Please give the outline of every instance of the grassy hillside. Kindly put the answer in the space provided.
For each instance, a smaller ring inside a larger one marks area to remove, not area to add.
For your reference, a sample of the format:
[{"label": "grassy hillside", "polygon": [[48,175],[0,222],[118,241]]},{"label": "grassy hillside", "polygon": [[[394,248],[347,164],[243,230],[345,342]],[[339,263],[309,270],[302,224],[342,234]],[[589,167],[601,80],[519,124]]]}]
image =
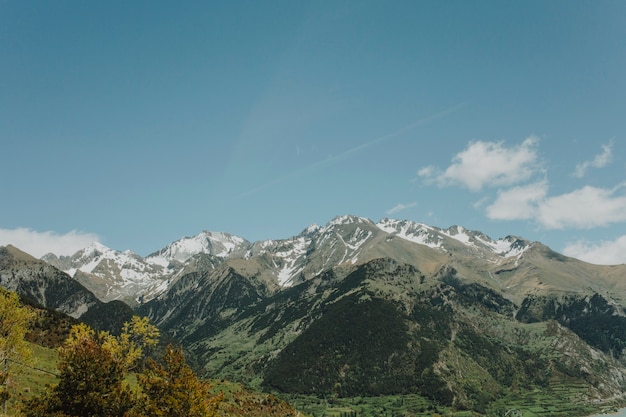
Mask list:
[{"label": "grassy hillside", "polygon": [[[7,383],[10,399],[7,403],[6,415],[20,417],[24,402],[34,397],[40,396],[50,387],[59,382],[57,364],[59,356],[57,348],[61,345],[68,335],[71,329],[78,321],[62,313],[43,308],[33,303],[26,302],[25,306],[36,313],[36,317],[30,331],[26,336],[32,355],[26,362],[9,362],[9,376]],[[241,417],[284,417],[297,415],[297,411],[286,402],[270,394],[251,389],[242,385],[222,380],[214,380],[212,384],[210,395],[214,395],[220,392],[224,392],[224,399],[220,406],[218,416]],[[126,381],[135,390],[139,390],[136,375],[130,374]],[[0,404],[0,414],[2,414],[2,404]]]},{"label": "grassy hillside", "polygon": [[[380,416],[419,417],[447,416],[454,417],[470,417],[479,415],[469,411],[454,410],[417,394],[389,395],[342,398],[330,396],[326,398],[308,395],[288,395],[282,399],[274,395],[254,390],[241,384],[222,380],[212,380],[212,393],[224,392],[225,396],[218,415],[222,417],[285,417],[298,415],[295,408],[301,410],[300,416],[329,417],[376,417]],[[510,409],[522,410],[524,417],[569,417],[586,415],[600,411],[598,407],[574,404],[572,400],[585,394],[585,387],[574,383],[566,386],[550,382],[544,389],[525,392],[512,393],[498,400],[486,411],[487,415],[500,416]],[[42,370],[56,372],[56,350],[33,345],[34,352],[33,363],[28,367],[15,367],[17,371],[10,385],[13,398],[9,403],[8,416],[19,416],[18,403],[42,392],[46,385],[56,383],[56,377]]]},{"label": "grassy hillside", "polygon": [[[600,297],[561,298],[549,308],[542,296],[517,305],[492,288],[464,279],[453,269],[443,269],[436,277],[427,276],[414,268],[387,260],[378,260],[355,268],[345,277],[338,276],[331,271],[275,295],[232,317],[232,325],[214,333],[196,348],[207,375],[221,375],[286,395],[312,415],[387,415],[409,416],[466,412],[497,417],[507,407],[527,410],[533,416],[568,416],[590,414],[611,403],[612,399],[622,400],[626,373],[615,344],[622,339],[620,330],[623,317]],[[582,332],[591,322],[599,331]]]},{"label": "grassy hillside", "polygon": [[[33,351],[32,361],[27,365],[14,364],[11,369],[12,375],[9,384],[11,398],[7,405],[7,416],[20,416],[20,408],[23,402],[44,392],[47,387],[58,382],[56,365],[56,361],[58,357],[56,349],[43,347],[35,344],[31,344]],[[213,380],[212,384],[211,393],[213,395],[224,391],[224,400],[220,405],[218,417],[278,417],[297,416],[297,411],[288,403],[271,394],[253,390],[243,385],[223,380]],[[135,387],[136,380],[132,375],[128,382]]]},{"label": "grassy hillside", "polygon": [[56,362],[58,356],[56,349],[44,347],[36,344],[30,344],[33,351],[30,363],[26,364],[12,364],[9,370],[10,374],[8,384],[9,393],[11,397],[7,405],[7,414],[10,416],[18,416],[20,407],[23,401],[27,400],[44,392],[47,386],[56,383],[58,379],[56,376],[57,371]]}]

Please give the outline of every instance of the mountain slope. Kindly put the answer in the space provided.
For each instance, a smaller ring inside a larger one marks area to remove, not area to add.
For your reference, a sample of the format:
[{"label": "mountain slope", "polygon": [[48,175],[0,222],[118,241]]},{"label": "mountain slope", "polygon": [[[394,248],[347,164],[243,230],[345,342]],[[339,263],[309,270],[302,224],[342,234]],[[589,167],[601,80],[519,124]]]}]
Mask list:
[{"label": "mountain slope", "polygon": [[[207,375],[223,377],[291,394],[334,398],[408,394],[428,397],[434,403],[481,413],[502,414],[494,408],[510,400],[520,401],[537,392],[576,407],[626,400],[626,266],[596,266],[558,254],[540,243],[512,236],[496,240],[459,226],[442,229],[414,222],[383,219],[377,223],[363,217],[339,216],[323,226],[311,226],[292,238],[251,243],[228,234],[203,232],[195,238],[185,238],[144,259],[127,253],[126,265],[150,265],[162,274],[144,280],[135,288],[122,278],[117,288],[105,273],[99,276],[105,290],[123,295],[124,284],[140,292],[125,294],[136,300],[138,313],[145,314],[164,331],[184,344]],[[123,270],[122,256],[116,252],[114,261],[101,247],[96,257],[82,256],[83,265],[96,264],[88,273]]]},{"label": "mountain slope", "polygon": [[93,327],[103,330],[114,331],[121,329],[122,323],[129,320],[133,313],[130,307],[121,302],[107,303],[101,302],[94,294],[68,275],[47,263],[37,259],[12,246],[0,247],[0,286],[17,293],[30,303],[58,311],[85,322]]},{"label": "mountain slope", "polygon": [[169,269],[159,264],[148,263],[144,259],[130,251],[118,252],[98,243],[94,243],[71,256],[64,256],[58,257],[53,254],[46,254],[42,259],[67,273],[96,294],[99,299],[106,302],[119,299],[132,303],[136,303],[134,295],[138,294],[148,297],[155,292],[164,287],[163,282],[178,269],[175,267]]},{"label": "mountain slope", "polygon": [[377,223],[365,218],[354,216],[339,216],[322,226],[312,225],[296,236],[284,239],[262,241],[251,243],[244,239],[227,233],[203,232],[195,236],[182,238],[144,258],[130,251],[119,252],[95,243],[71,256],[45,255],[42,259],[68,273],[92,291],[103,301],[122,300],[133,305],[149,301],[165,291],[186,273],[211,270],[226,260],[241,259],[254,259],[263,266],[263,273],[279,286],[286,287],[299,283],[333,266],[349,263],[353,264],[385,256],[409,262],[417,255],[422,268],[438,268],[444,261],[447,254],[465,251],[468,256],[488,258],[498,262],[503,259],[520,255],[531,246],[529,242],[511,237],[494,241],[479,232],[471,232],[457,226],[444,230],[413,222],[384,219]]},{"label": "mountain slope", "polygon": [[262,300],[268,293],[267,287],[262,283],[241,275],[231,266],[226,264],[210,271],[189,273],[176,282],[167,292],[143,305],[137,310],[140,314],[148,316],[151,321],[180,341],[185,343],[190,340],[197,340],[217,329],[228,326],[230,316]]},{"label": "mountain slope", "polygon": [[[485,412],[495,401],[520,389],[532,391],[538,389],[556,393],[565,384],[578,386],[589,398],[597,401],[621,396],[626,382],[626,368],[608,348],[587,343],[584,333],[546,316],[537,321],[516,319],[518,306],[490,288],[462,280],[451,269],[434,276],[425,275],[411,265],[397,263],[390,259],[377,259],[341,272],[327,271],[312,279],[280,292],[237,313],[228,326],[207,331],[204,338],[187,341],[193,352],[200,357],[209,375],[222,375],[250,382],[261,380],[264,386],[284,392],[343,397],[419,393],[445,405]],[[618,324],[626,327],[623,316]],[[580,401],[575,395],[570,401]]]},{"label": "mountain slope", "polygon": [[95,293],[100,300],[105,301],[120,300],[132,305],[150,300],[167,289],[171,285],[184,273],[214,268],[227,257],[241,255],[251,245],[246,240],[227,233],[217,233],[204,231],[193,237],[185,237],[144,258],[131,251],[119,252],[98,243],[94,243],[70,256],[57,256],[53,254],[47,254],[42,259],[67,273]]},{"label": "mountain slope", "polygon": [[10,245],[0,248],[0,285],[44,306],[63,312],[75,318],[79,317],[91,307],[99,302],[97,298],[85,288],[66,274],[43,261],[38,260],[31,256]]},{"label": "mountain slope", "polygon": [[[200,283],[217,282],[227,269],[216,268],[214,273],[184,276],[179,282],[186,282],[186,287],[175,286],[144,306],[148,315],[175,333],[196,356],[208,375],[218,375],[293,394],[343,397],[417,393],[443,405],[485,413],[505,398],[538,390],[581,406],[581,399],[602,403],[621,398],[626,387],[626,362],[622,347],[626,345],[624,302],[625,266],[598,267],[558,254],[541,244],[511,236],[495,241],[482,234],[455,227],[443,230],[415,223],[384,220],[376,224],[364,218],[339,217],[323,227],[311,227],[293,239],[256,243],[244,258],[230,259],[225,263],[237,262],[237,282],[258,283],[261,276],[268,282],[288,269],[291,278],[265,287],[248,298],[249,290],[241,291],[242,302],[223,306],[223,300],[236,300],[236,292],[213,298],[217,291]],[[178,313],[178,303],[168,294],[175,288],[178,299],[195,306],[184,315]],[[214,307],[205,313],[202,305]]]}]

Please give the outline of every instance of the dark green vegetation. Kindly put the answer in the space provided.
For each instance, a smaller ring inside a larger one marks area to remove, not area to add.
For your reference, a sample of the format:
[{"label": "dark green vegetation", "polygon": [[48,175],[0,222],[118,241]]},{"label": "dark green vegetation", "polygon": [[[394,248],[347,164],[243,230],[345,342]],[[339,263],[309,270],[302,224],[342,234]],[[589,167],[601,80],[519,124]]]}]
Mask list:
[{"label": "dark green vegetation", "polygon": [[268,387],[285,392],[300,393],[334,394],[343,397],[362,395],[380,395],[392,393],[410,392],[416,388],[413,381],[413,373],[407,366],[407,360],[414,356],[406,348],[409,342],[406,324],[396,308],[389,302],[377,299],[360,301],[358,294],[345,297],[329,306],[321,318],[313,323],[272,361],[266,373],[265,383]]},{"label": "dark green vegetation", "polygon": [[[274,410],[277,414],[293,412],[281,399],[314,416],[502,416],[513,409],[523,411],[524,416],[571,416],[591,414],[607,406],[624,405],[626,382],[626,266],[597,267],[559,255],[542,245],[507,237],[514,255],[494,254],[493,247],[486,248],[487,237],[475,233],[460,240],[424,227],[430,242],[442,242],[441,249],[433,249],[381,231],[366,221],[351,221],[310,233],[311,244],[305,247],[303,239],[257,246],[244,257],[195,264],[198,270],[187,269],[165,292],[135,310],[149,317],[169,338],[182,344],[199,375],[216,380],[236,381],[239,385],[225,382],[225,401],[233,407],[223,415],[265,415],[261,410]],[[273,274],[285,266],[298,273],[291,287],[279,288]],[[122,317],[129,311],[119,307],[116,314],[102,313],[94,316]],[[84,317],[105,306],[83,305]],[[259,390],[272,391],[272,395],[247,396]],[[460,241],[474,238],[474,246]]]},{"label": "dark green vegetation", "polygon": [[[27,303],[25,308],[35,313],[35,319],[27,338],[33,353],[31,359],[22,363],[12,363],[12,371],[7,386],[10,395],[6,410],[9,416],[121,416],[130,417],[153,416],[207,417],[211,416],[248,417],[283,417],[296,415],[296,411],[284,401],[272,396],[223,380],[208,383],[197,379],[192,370],[186,363],[182,349],[165,348],[162,360],[141,361],[141,351],[145,351],[150,343],[138,342],[151,335],[156,336],[144,320],[134,317],[131,326],[116,330],[123,335],[115,337],[105,332],[94,332],[89,327],[62,313]],[[137,343],[142,343],[143,349],[137,350]],[[131,334],[129,339],[123,334]]]},{"label": "dark green vegetation", "polygon": [[98,329],[114,330],[118,328],[133,315],[132,309],[127,305],[118,301],[104,303],[95,297],[93,293],[63,272],[41,260],[36,259],[14,247],[10,245],[5,247],[0,247],[0,286],[18,293],[24,302],[62,312],[89,324]]},{"label": "dark green vegetation", "polygon": [[107,303],[99,303],[93,306],[79,318],[81,321],[96,329],[110,332],[114,334],[118,334],[124,323],[130,321],[134,313],[130,307],[121,301],[111,301]]},{"label": "dark green vegetation", "polygon": [[[286,402],[270,394],[264,393],[239,384],[222,380],[212,380],[209,384],[209,396],[214,397],[223,394],[223,399],[219,404],[216,415],[220,417],[280,417],[295,416],[296,412],[293,407]],[[48,348],[33,344],[33,361],[27,366],[16,366],[17,371],[11,382],[9,387],[11,394],[7,410],[9,416],[22,416],[23,404],[37,396],[45,394],[48,389],[59,382],[57,365],[58,357],[57,350]],[[128,380],[131,386],[136,386],[136,378],[133,374]]]},{"label": "dark green vegetation", "polygon": [[537,322],[549,320],[555,320],[570,329],[590,345],[605,352],[610,352],[613,356],[620,357],[626,344],[626,319],[623,315],[624,311],[611,304],[598,293],[590,297],[582,297],[568,296],[559,298],[555,297],[529,297],[525,299],[517,315],[518,320],[526,322]]},{"label": "dark green vegetation", "polygon": [[[453,410],[495,415],[508,403],[534,408],[534,415],[572,415],[593,410],[585,402],[621,393],[626,374],[614,345],[592,343],[596,333],[605,335],[608,340],[620,340],[619,333],[607,334],[607,328],[617,332],[625,327],[611,325],[622,312],[616,307],[612,307],[600,296],[574,296],[558,302],[557,314],[534,320],[523,319],[527,306],[545,299],[541,296],[530,297],[518,306],[493,289],[476,282],[465,282],[455,269],[446,268],[430,279],[412,266],[399,264],[387,259],[379,259],[354,268],[345,275],[331,271],[239,310],[233,310],[214,327],[200,326],[204,338],[195,343],[199,331],[190,346],[209,375],[221,375],[301,398],[320,398],[357,412],[353,398],[388,398],[392,405],[404,398],[421,398],[420,406],[403,415],[430,415],[437,408],[443,413]],[[599,330],[584,334],[581,319],[603,322]],[[313,400],[304,408],[316,414],[321,412]],[[377,415],[373,408],[363,406],[363,415]]]}]

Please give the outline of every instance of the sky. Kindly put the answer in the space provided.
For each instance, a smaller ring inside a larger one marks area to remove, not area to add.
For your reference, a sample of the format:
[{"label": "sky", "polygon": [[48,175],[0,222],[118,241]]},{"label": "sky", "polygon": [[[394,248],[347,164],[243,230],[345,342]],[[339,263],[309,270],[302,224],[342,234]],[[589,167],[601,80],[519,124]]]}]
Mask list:
[{"label": "sky", "polygon": [[244,1],[34,1],[0,0],[0,245],[12,244],[38,257],[48,252],[67,256],[95,241],[117,250],[133,250],[143,257],[182,237],[195,235],[204,230],[228,232],[252,241],[292,237],[311,224],[325,224],[337,215],[410,220],[443,228],[458,225],[498,238],[513,235],[544,243],[559,252],[598,264],[626,264],[626,1],[544,1]]}]

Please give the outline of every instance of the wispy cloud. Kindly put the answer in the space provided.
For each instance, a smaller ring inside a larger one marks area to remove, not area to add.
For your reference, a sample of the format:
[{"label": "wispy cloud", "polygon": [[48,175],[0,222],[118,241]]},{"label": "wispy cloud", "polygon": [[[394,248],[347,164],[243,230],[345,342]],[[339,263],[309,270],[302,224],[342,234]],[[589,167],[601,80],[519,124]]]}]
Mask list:
[{"label": "wispy cloud", "polygon": [[412,202],[407,204],[401,203],[398,204],[392,208],[386,211],[387,216],[388,215],[393,215],[408,209],[416,206],[417,204],[416,202]]},{"label": "wispy cloud", "polygon": [[508,186],[528,180],[539,170],[538,157],[536,148],[539,141],[537,137],[533,136],[526,139],[518,146],[506,147],[504,142],[486,142],[482,141],[470,142],[466,149],[453,157],[451,165],[442,171],[432,166],[421,168],[417,174],[427,182],[436,184],[440,186],[447,186],[460,185],[474,191],[478,191],[487,186]]},{"label": "wispy cloud", "polygon": [[48,253],[53,253],[57,255],[71,255],[92,243],[100,240],[96,234],[73,230],[64,234],[60,234],[51,231],[41,232],[26,228],[17,228],[15,229],[0,229],[0,245],[5,246],[10,244],[38,258]]},{"label": "wispy cloud", "polygon": [[347,150],[334,158],[333,159],[341,160],[348,156],[367,148],[387,141],[394,138],[402,135],[418,127],[451,114],[466,106],[466,103],[461,103],[442,111],[417,120],[410,124],[388,134],[379,137]]},{"label": "wispy cloud", "polygon": [[562,250],[564,254],[590,263],[606,265],[613,265],[626,263],[626,235],[611,241],[603,241],[599,243],[592,243],[584,240],[580,240],[569,244]]},{"label": "wispy cloud", "polygon": [[238,197],[240,198],[255,194],[292,178],[330,166],[346,160],[356,155],[360,152],[366,149],[386,142],[407,133],[412,130],[449,115],[465,107],[467,103],[462,103],[453,106],[440,112],[424,117],[385,135],[379,136],[375,138],[337,154],[287,174],[273,179],[250,190],[239,194]]},{"label": "wispy cloud", "polygon": [[577,165],[575,171],[573,175],[578,178],[581,178],[585,176],[588,169],[591,168],[602,168],[608,165],[612,160],[612,150],[614,143],[613,139],[607,144],[602,145],[602,152],[594,157],[594,160],[586,161]]}]

